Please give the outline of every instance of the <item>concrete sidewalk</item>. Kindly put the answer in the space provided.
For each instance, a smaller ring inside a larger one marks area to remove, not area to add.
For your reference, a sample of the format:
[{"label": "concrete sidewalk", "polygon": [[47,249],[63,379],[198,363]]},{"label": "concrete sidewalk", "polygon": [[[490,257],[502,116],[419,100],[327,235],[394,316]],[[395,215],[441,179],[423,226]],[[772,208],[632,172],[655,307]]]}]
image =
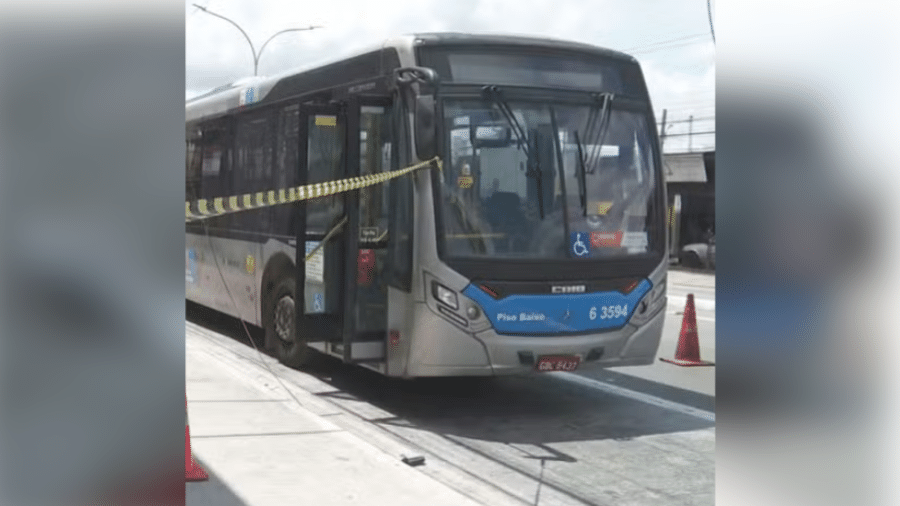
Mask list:
[{"label": "concrete sidewalk", "polygon": [[248,381],[233,361],[222,361],[206,342],[215,338],[188,331],[186,337],[186,385],[193,455],[216,478],[208,482],[188,483],[188,506],[212,505],[221,506],[224,497],[232,495],[230,504],[252,506],[270,506],[312,504],[317,506],[348,505],[473,506],[479,503],[441,483],[329,421],[323,414],[323,404],[307,404],[313,399],[301,399],[302,406],[283,389],[278,389],[275,378]]}]

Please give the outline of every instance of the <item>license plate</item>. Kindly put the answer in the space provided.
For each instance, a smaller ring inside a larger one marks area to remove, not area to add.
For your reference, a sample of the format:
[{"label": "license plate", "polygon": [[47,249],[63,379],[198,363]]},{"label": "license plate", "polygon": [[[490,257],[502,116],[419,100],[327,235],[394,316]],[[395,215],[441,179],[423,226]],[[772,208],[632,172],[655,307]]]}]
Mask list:
[{"label": "license plate", "polygon": [[535,367],[536,370],[541,372],[558,371],[575,371],[580,363],[580,358],[577,356],[546,356],[544,357],[540,357]]}]

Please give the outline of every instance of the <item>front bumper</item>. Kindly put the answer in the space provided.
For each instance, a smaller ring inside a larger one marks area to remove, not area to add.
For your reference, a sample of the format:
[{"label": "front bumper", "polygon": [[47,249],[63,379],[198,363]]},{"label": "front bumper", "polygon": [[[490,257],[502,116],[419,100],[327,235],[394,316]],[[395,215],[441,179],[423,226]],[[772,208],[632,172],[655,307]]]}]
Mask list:
[{"label": "front bumper", "polygon": [[[661,338],[665,314],[664,308],[641,327],[628,324],[619,330],[600,333],[571,336],[564,335],[546,337],[501,335],[490,329],[475,333],[464,333],[441,318],[429,318],[426,325],[416,325],[420,329],[428,329],[417,336],[407,373],[410,377],[443,376],[485,376],[518,375],[534,372],[535,364],[539,357],[549,355],[564,355],[581,357],[581,367],[619,367],[651,364],[655,361]],[[427,318],[429,311],[420,312],[420,318]]]}]

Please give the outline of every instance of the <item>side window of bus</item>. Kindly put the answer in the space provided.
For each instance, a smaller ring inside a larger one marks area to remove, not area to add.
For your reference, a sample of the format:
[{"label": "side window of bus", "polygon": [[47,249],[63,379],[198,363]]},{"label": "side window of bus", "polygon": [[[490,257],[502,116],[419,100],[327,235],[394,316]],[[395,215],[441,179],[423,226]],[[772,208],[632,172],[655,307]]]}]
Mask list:
[{"label": "side window of bus", "polygon": [[[213,122],[202,127],[200,183],[200,198],[209,199],[228,196],[231,189],[228,178],[231,170],[231,140],[230,131],[226,123],[218,122]],[[215,219],[221,224],[219,219]]]},{"label": "side window of bus", "polygon": [[[274,138],[272,134],[273,125],[272,116],[268,111],[244,116],[238,119],[236,133],[234,170],[232,179],[236,194],[263,192],[276,189],[272,172],[274,160]],[[258,210],[233,214],[233,226],[241,230],[268,233],[272,232],[273,208],[267,208]]]},{"label": "side window of bus", "polygon": [[[390,171],[391,161],[392,140],[390,118],[390,109],[382,107],[362,107],[360,117],[360,175],[364,176]],[[388,188],[386,184],[379,184],[360,190],[360,228],[366,228],[375,229],[379,238],[388,232]]]},{"label": "side window of bus", "polygon": [[[297,185],[299,129],[299,105],[292,105],[282,109],[279,113],[276,147],[275,152],[275,167],[273,176],[274,184],[273,188],[289,188]],[[284,239],[293,238],[296,232],[293,219],[295,207],[291,205],[277,206],[273,208],[273,225],[277,234]]]},{"label": "side window of bus", "polygon": [[[309,118],[308,153],[308,165],[307,184],[311,184],[339,179],[343,178],[344,136],[345,126],[343,122],[338,122],[334,116],[314,115]],[[307,229],[309,233],[318,234],[325,234],[335,225],[342,215],[343,211],[343,195],[339,194],[307,201]]]},{"label": "side window of bus", "polygon": [[186,141],[186,186],[185,201],[193,201],[200,198],[201,184],[202,150],[202,140],[199,129],[193,127],[187,132]]},{"label": "side window of bus", "polygon": [[[413,232],[414,223],[413,184],[413,175],[408,175],[391,180],[388,184],[390,196],[389,212],[391,229],[388,239],[390,272],[389,283],[393,286],[408,292],[411,290],[412,278]],[[403,108],[398,107],[391,116],[392,121],[397,137],[391,160],[392,171],[411,164],[410,155],[409,131]]]}]

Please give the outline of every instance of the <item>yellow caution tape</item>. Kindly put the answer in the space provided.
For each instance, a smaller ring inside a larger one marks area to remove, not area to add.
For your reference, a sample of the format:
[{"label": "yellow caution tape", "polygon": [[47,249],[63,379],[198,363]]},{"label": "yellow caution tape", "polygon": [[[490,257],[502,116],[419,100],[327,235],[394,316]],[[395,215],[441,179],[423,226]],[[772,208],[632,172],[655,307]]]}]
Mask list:
[{"label": "yellow caution tape", "polygon": [[191,222],[237,212],[258,209],[329,196],[349,191],[370,187],[433,165],[442,171],[442,164],[439,157],[394,171],[328,182],[317,183],[286,189],[281,189],[237,196],[212,198],[212,209],[209,208],[209,199],[202,199],[192,202],[186,202],[186,222]]}]

